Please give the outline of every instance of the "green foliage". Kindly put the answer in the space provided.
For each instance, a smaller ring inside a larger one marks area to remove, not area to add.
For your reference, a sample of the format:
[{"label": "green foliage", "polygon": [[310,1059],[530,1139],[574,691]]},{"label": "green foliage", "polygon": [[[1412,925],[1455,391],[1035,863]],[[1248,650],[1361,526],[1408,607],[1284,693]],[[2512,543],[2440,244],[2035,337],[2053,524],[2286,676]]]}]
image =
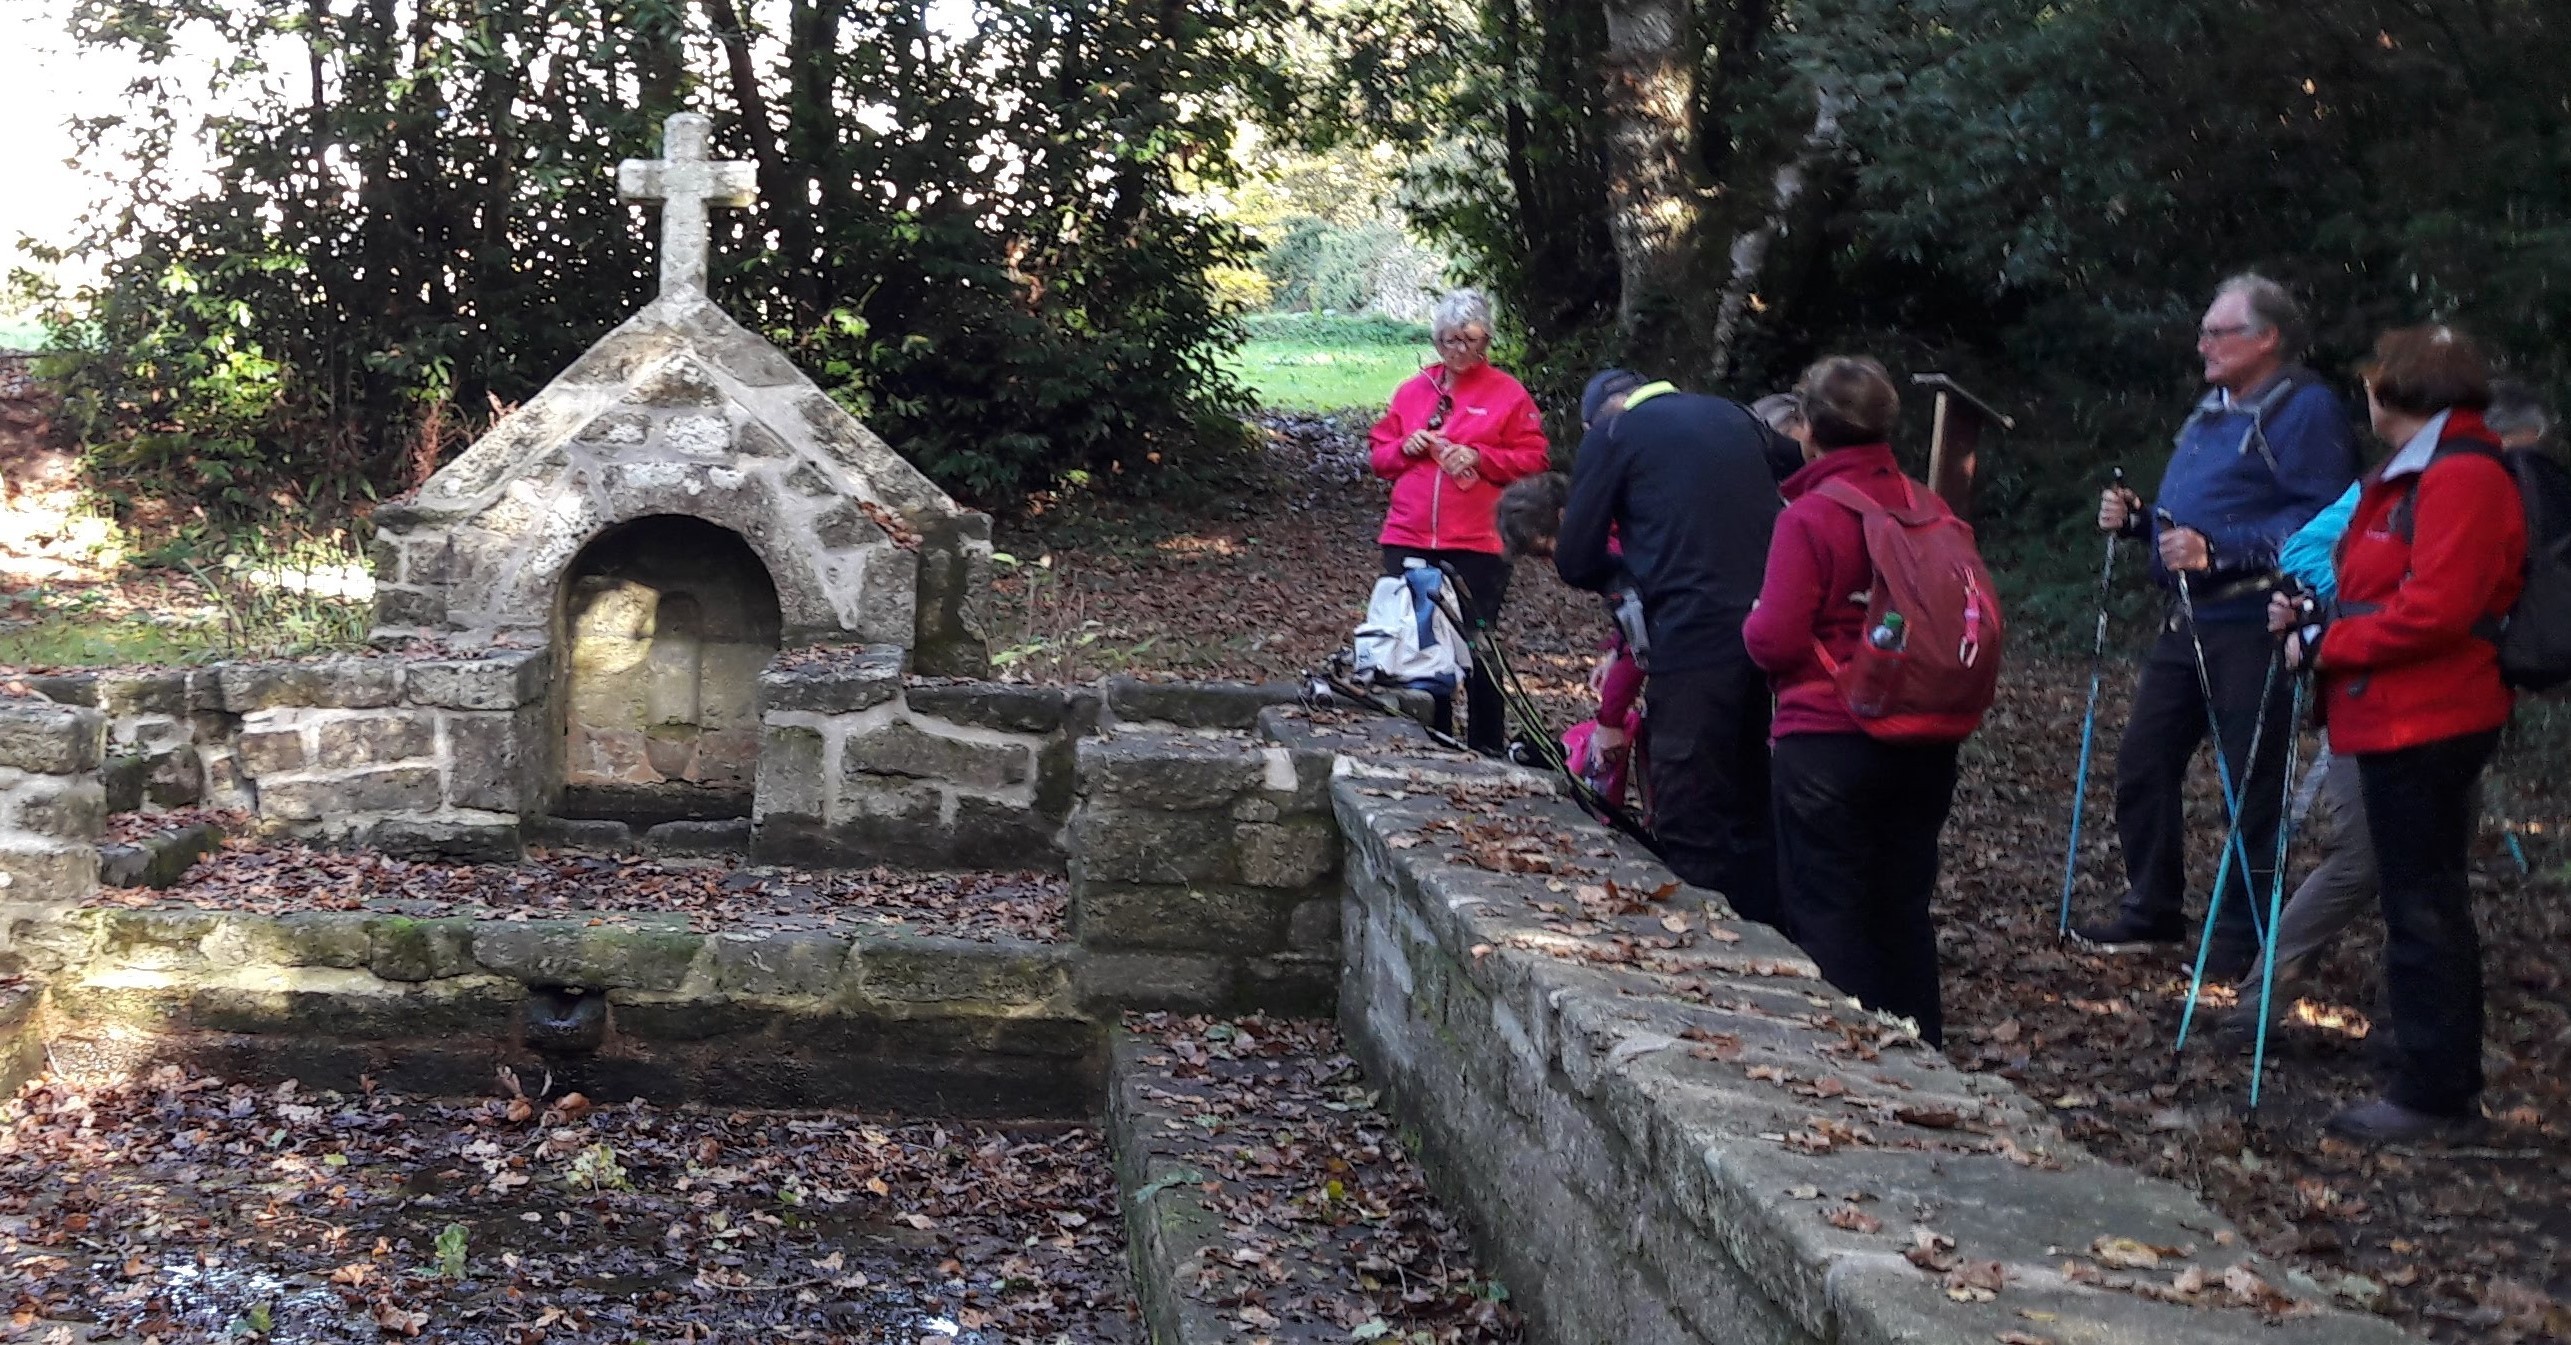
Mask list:
[{"label": "green foliage", "polygon": [[441,1278],[460,1281],[466,1277],[468,1265],[468,1229],[464,1224],[451,1222],[443,1227],[433,1243],[437,1260],[436,1271]]},{"label": "green foliage", "polygon": [[[718,153],[759,161],[760,205],[717,214],[715,293],[936,478],[1002,507],[1075,471],[1143,490],[1187,482],[1240,443],[1240,396],[1218,358],[1231,333],[1206,272],[1245,253],[1236,231],[1185,203],[1176,174],[1224,173],[1228,96],[1262,4],[1191,7],[1099,0],[1046,4],[979,0],[964,27],[930,27],[926,0],[753,0],[738,7],[747,33],[707,26],[736,5],[675,0],[317,0],[313,5],[168,5],[149,0],[81,0],[73,29],[85,45],[127,48],[155,61],[123,115],[83,127],[109,202],[61,253],[103,268],[96,287],[47,300],[66,430],[92,447],[100,480],[196,499],[215,511],[331,510],[414,485],[469,437],[484,409],[517,402],[648,296],[652,232],[613,194],[613,163],[657,152],[662,117],[685,106],[716,113]],[[207,75],[170,64],[185,28],[232,55],[210,78],[222,114],[197,127],[169,91]],[[213,157],[210,186],[177,176],[171,148],[201,134]],[[745,91],[730,74],[737,53],[757,81]]]},{"label": "green foliage", "polygon": [[626,1171],[618,1161],[613,1147],[602,1141],[580,1151],[565,1173],[565,1183],[575,1189],[597,1194],[607,1191],[631,1191],[633,1187]]}]

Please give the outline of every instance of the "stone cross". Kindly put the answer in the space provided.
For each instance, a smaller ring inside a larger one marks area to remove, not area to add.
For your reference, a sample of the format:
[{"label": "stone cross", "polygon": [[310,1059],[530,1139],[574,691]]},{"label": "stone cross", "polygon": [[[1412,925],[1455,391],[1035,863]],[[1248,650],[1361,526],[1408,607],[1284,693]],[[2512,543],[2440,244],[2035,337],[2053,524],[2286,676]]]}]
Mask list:
[{"label": "stone cross", "polygon": [[665,119],[663,159],[623,160],[615,172],[620,196],[629,202],[658,202],[662,207],[661,296],[704,295],[707,275],[708,204],[742,208],[752,203],[757,193],[752,163],[708,159],[711,119],[704,114],[681,112]]}]

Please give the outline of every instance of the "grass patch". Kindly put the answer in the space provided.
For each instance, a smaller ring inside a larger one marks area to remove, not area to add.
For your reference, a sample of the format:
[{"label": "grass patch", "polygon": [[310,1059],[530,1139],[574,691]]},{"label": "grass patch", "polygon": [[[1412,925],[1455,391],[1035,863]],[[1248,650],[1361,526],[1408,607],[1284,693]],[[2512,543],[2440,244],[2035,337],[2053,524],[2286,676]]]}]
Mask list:
[{"label": "grass patch", "polygon": [[0,667],[104,667],[182,663],[208,658],[221,647],[220,634],[210,625],[179,625],[138,617],[110,620],[51,614],[30,625],[0,630]]},{"label": "grass patch", "polygon": [[1308,314],[1260,314],[1245,319],[1251,338],[1231,356],[1233,367],[1266,409],[1313,411],[1382,407],[1398,384],[1435,358],[1426,324],[1402,323],[1381,317]]}]

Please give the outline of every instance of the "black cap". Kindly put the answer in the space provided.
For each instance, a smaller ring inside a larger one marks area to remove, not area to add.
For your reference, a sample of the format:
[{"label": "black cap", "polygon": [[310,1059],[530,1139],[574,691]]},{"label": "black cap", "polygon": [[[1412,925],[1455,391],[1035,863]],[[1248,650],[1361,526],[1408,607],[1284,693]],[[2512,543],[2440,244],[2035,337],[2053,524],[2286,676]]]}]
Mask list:
[{"label": "black cap", "polygon": [[1639,374],[1621,368],[1609,368],[1596,373],[1586,384],[1581,399],[1581,420],[1584,425],[1594,423],[1608,400],[1642,385],[1645,380]]}]

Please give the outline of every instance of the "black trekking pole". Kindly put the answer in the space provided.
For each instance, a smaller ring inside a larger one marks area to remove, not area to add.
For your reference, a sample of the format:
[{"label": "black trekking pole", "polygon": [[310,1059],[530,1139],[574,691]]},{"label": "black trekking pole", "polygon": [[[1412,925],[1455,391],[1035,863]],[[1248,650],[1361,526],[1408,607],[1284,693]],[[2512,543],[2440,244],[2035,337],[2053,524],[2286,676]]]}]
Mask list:
[{"label": "black trekking pole", "polygon": [[1662,858],[1658,840],[1638,816],[1617,802],[1603,796],[1573,770],[1558,740],[1552,735],[1540,709],[1498,644],[1495,633],[1487,626],[1469,624],[1461,619],[1464,600],[1471,597],[1470,587],[1451,567],[1439,566],[1448,583],[1436,600],[1441,610],[1465,638],[1474,658],[1483,664],[1501,692],[1506,714],[1515,720],[1537,763],[1566,780],[1573,801],[1594,819],[1642,845],[1654,858]]},{"label": "black trekking pole", "polygon": [[[2262,936],[2263,951],[2249,1105],[2254,1110],[2259,1104],[2271,1015],[2277,956],[2279,947],[2288,856],[2293,823],[2290,817],[2280,816],[2267,924]],[[2304,712],[2309,670],[2308,657],[2304,668],[2298,670],[2293,680],[2284,787],[2291,794],[2300,743],[2291,731]]]},{"label": "black trekking pole", "polygon": [[[2220,729],[2217,705],[2194,605],[2189,571],[2172,570],[2179,598],[2182,620],[2187,627],[2195,670],[2206,712],[2208,738],[2212,739],[2220,796],[2229,817],[2238,818],[2239,794],[2232,779]],[[2273,659],[2260,695],[2258,714],[2261,718],[2254,725],[2253,743],[2263,723],[2269,695],[2273,688],[2277,663]],[[2245,877],[2250,869],[2245,842],[2235,835],[2227,841],[2223,857],[2227,863],[2235,849],[2239,852]],[[2155,518],[2162,529],[2177,526],[2172,515],[2165,509],[2155,509]],[[2218,881],[2216,899],[2222,886]]]},{"label": "black trekking pole", "polygon": [[[2099,592],[2086,705],[2083,722],[2056,936],[2067,936],[2074,886],[2101,684],[2103,657],[2109,626],[2113,575],[2119,536],[2114,530],[2107,534],[2099,579]],[[2122,467],[2113,468],[2113,487],[2121,492],[2126,484]]]}]

